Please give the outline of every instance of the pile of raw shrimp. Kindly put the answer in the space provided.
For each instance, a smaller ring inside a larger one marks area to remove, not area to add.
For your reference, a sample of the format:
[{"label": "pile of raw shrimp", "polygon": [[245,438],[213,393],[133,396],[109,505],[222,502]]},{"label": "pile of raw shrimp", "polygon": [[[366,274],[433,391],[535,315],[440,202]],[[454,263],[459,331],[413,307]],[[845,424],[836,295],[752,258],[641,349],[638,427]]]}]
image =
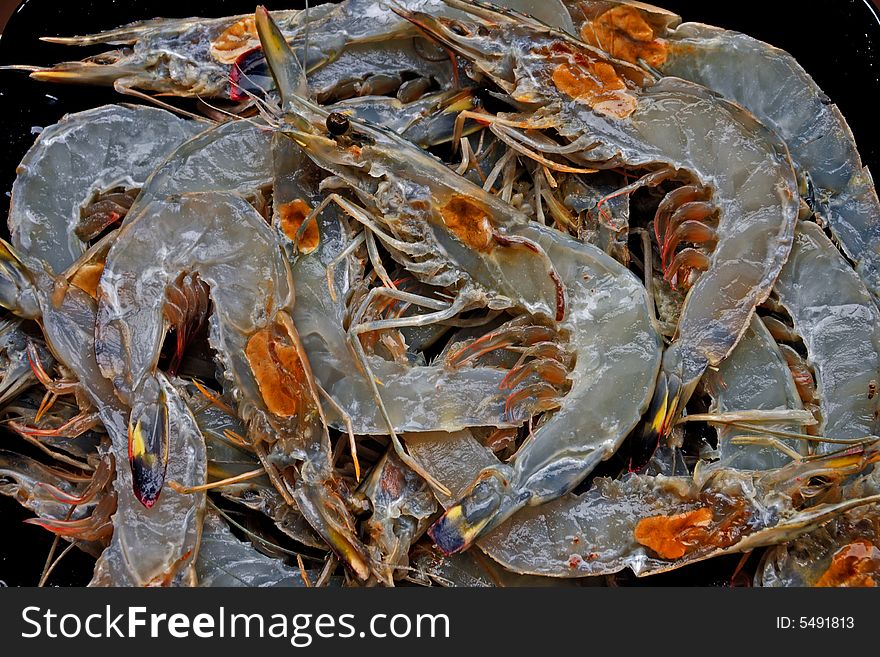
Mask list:
[{"label": "pile of raw shrimp", "polygon": [[43,130],[19,167],[8,218],[11,240],[0,248],[3,423],[12,430],[0,451],[0,489],[36,514],[30,521],[58,536],[48,567],[63,544],[95,556],[95,585],[511,585],[619,583],[716,559],[729,582],[767,586],[874,585],[880,572],[880,439],[876,438],[880,398],[880,203],[843,116],[790,55],[746,35],[690,22],[660,8],[625,0],[519,1],[498,6],[465,0],[348,1],[309,8],[214,19],[153,20],[89,36],[47,39],[59,43],[115,47],[89,59],[26,69],[37,80],[109,84],[136,100],[71,114]]}]

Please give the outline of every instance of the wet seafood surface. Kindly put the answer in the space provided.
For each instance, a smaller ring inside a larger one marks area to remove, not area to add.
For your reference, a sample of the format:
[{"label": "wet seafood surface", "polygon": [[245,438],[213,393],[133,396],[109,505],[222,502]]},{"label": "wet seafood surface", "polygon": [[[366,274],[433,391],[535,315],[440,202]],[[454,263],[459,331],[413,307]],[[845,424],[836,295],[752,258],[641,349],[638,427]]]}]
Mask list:
[{"label": "wet seafood surface", "polygon": [[11,184],[7,238],[0,242],[0,493],[24,511],[0,509],[0,522],[32,525],[52,539],[39,584],[68,567],[71,583],[98,586],[584,586],[679,582],[702,585],[876,586],[880,576],[880,205],[864,151],[831,94],[814,80],[808,63],[719,19],[718,28],[633,0],[400,0],[392,4],[346,0],[303,8],[265,9],[212,18],[147,18],[88,34],[46,34],[51,61],[10,61],[3,71],[50,96],[61,82],[77,102],[33,131]]}]

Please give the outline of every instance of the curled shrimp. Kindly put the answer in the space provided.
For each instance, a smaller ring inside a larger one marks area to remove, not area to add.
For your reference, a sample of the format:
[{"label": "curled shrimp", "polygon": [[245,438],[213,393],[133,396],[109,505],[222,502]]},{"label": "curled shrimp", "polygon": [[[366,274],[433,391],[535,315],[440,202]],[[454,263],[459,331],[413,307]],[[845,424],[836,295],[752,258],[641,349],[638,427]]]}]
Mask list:
[{"label": "curled shrimp", "polygon": [[[803,340],[807,354],[807,362],[815,372],[822,422],[818,428],[820,434],[839,439],[854,439],[877,433],[880,413],[880,398],[871,392],[880,378],[880,315],[863,281],[853,270],[819,226],[811,222],[799,222],[791,255],[774,287],[779,302],[792,318],[795,330]],[[820,450],[834,449],[832,445],[819,445]]]},{"label": "curled shrimp", "polygon": [[[35,185],[46,177],[54,159],[69,160],[68,147],[89,164],[70,169],[92,191],[131,180],[144,180],[160,158],[205,127],[199,122],[185,122],[166,112],[149,108],[105,107],[71,116],[69,120],[47,130],[30,152],[30,165],[16,181],[18,197],[10,211],[10,226],[13,237],[20,231],[21,253],[5,243],[2,248],[4,305],[17,315],[40,321],[51,353],[75,377],[76,389],[81,391],[86,407],[80,412],[80,423],[100,421],[110,436],[117,465],[129,461],[128,412],[98,368],[94,350],[95,302],[88,292],[68,283],[91,263],[80,258],[85,246],[77,234],[79,214],[77,204],[85,202],[75,187],[64,187],[57,213],[41,199],[58,200],[36,191]],[[162,502],[147,511],[134,496],[132,473],[128,467],[119,467],[114,482],[116,505],[112,542],[98,560],[92,582],[99,585],[140,586],[152,583],[193,583],[192,558],[197,549],[205,495],[183,496],[171,491]],[[179,438],[167,448],[164,462],[171,461],[170,476],[189,487],[204,483],[204,446],[195,424],[168,381],[160,376],[154,388],[166,401],[160,415]],[[158,150],[119,147],[118,139],[129,132],[129,137],[149,135]],[[63,267],[67,278],[54,276],[53,267]],[[109,154],[100,157],[103,148]]]},{"label": "curled shrimp", "polygon": [[[557,410],[520,451],[509,466],[492,467],[483,474],[463,506],[454,507],[432,530],[432,537],[448,552],[461,550],[526,504],[540,504],[564,494],[578,484],[600,461],[612,454],[646,409],[659,363],[661,343],[650,322],[644,286],[621,265],[596,249],[538,225],[472,183],[458,177],[433,158],[392,134],[352,118],[347,132],[335,139],[325,137],[328,113],[296,93],[297,64],[265,10],[257,10],[257,25],[270,66],[290,77],[291,85],[280,85],[285,113],[281,130],[303,148],[315,164],[336,174],[367,206],[356,206],[339,195],[337,203],[381,240],[398,262],[423,281],[458,289],[456,300],[444,307],[413,299],[438,312],[408,321],[374,322],[366,325],[372,329],[417,325],[451,317],[474,303],[543,316],[555,334],[566,337],[575,357],[572,390],[565,396],[542,380],[522,391]],[[520,326],[507,326],[491,337],[497,346],[513,340]],[[624,374],[632,383],[623,393],[609,381]],[[550,374],[557,370],[539,362],[536,371]],[[470,350],[481,350],[486,344],[474,344]],[[351,340],[357,355],[360,342]],[[392,431],[394,422],[383,412]],[[396,290],[383,292],[395,299]],[[361,349],[361,362],[368,366]],[[380,390],[374,396],[382,403]]]},{"label": "curled shrimp", "polygon": [[[192,557],[197,550],[205,495],[182,495],[169,490],[160,503],[147,510],[133,495],[132,473],[128,467],[118,466],[113,484],[116,500],[113,535],[109,545],[99,558],[92,581],[94,585],[143,586],[151,583],[184,584],[193,582]],[[18,285],[28,284],[31,288],[21,288],[18,300],[8,306],[18,315],[41,322],[49,349],[56,359],[75,375],[77,383],[110,437],[116,464],[127,463],[129,456],[128,410],[116,395],[109,381],[102,376],[95,355],[94,334],[97,311],[94,299],[77,287],[64,285],[47,272],[44,265],[15,252],[11,246],[4,245],[6,272],[17,272],[14,279]],[[188,487],[204,483],[205,473],[204,443],[191,416],[163,374],[156,382],[165,400],[164,413],[169,431],[175,431],[176,440],[170,442],[167,451],[168,475]],[[64,294],[55,293],[58,285]]]},{"label": "curled shrimp", "polygon": [[[559,327],[568,336],[569,348],[575,356],[571,390],[559,402],[549,419],[536,429],[507,465],[493,465],[481,471],[461,502],[449,509],[430,531],[432,537],[445,553],[464,550],[479,536],[489,531],[524,506],[541,505],[568,493],[601,462],[613,454],[647,408],[660,360],[660,341],[651,324],[644,288],[631,274],[609,256],[560,233],[533,223],[517,229],[515,233],[538,242],[548,253],[566,287],[569,310]],[[624,390],[616,387],[612,382],[624,375],[629,383]]]},{"label": "curled shrimp", "polygon": [[[419,471],[400,443],[359,336],[368,331],[428,325],[451,319],[465,310],[480,306],[499,309],[514,305],[555,318],[565,311],[565,293],[547,256],[538,245],[524,238],[506,236],[506,226],[492,224],[500,218],[526,224],[527,217],[510,213],[510,207],[451,173],[442,163],[393,134],[351,118],[346,121],[348,127],[335,138],[326,136],[332,113],[310,102],[302,95],[308,91],[303,70],[264,8],[257,11],[257,25],[268,61],[282,92],[282,105],[291,107],[282,117],[291,124],[282,126],[283,133],[300,145],[318,166],[337,174],[341,182],[355,189],[371,207],[367,210],[337,194],[329,196],[326,203],[333,202],[382,241],[394,257],[423,283],[452,290],[455,296],[451,302],[418,295],[403,295],[390,284],[371,293],[417,305],[433,311],[425,314],[375,322],[360,322],[349,328],[346,339],[363,371],[399,456],[407,465]],[[407,204],[400,204],[401,184],[408,178],[421,186],[407,194]],[[487,288],[468,274],[469,268],[490,280]],[[348,142],[355,133],[365,146]],[[380,184],[384,170],[391,184]],[[475,203],[469,197],[476,192],[482,197]],[[370,258],[375,267],[383,267],[376,258]],[[387,160],[395,169],[386,169]],[[404,154],[415,159],[406,161]]]},{"label": "curled shrimp", "polygon": [[880,294],[880,255],[874,247],[880,235],[880,204],[870,172],[863,165],[850,129],[840,111],[790,54],[745,34],[698,23],[685,22],[666,11],[666,21],[656,20],[663,10],[647,5],[618,1],[584,2],[573,0],[569,6],[578,13],[576,20],[582,37],[615,56],[646,65],[663,75],[680,77],[703,85],[742,105],[778,134],[787,144],[800,176],[802,194],[823,225],[827,225],[875,298]]},{"label": "curled shrimp", "polygon": [[[775,289],[779,304],[790,314],[796,333],[802,338],[807,354],[807,361],[815,375],[820,419],[819,432],[840,441],[857,441],[867,432],[876,432],[878,420],[876,382],[880,376],[880,352],[878,338],[880,319],[866,284],[844,259],[819,226],[810,222],[800,222],[791,256],[780,276]],[[878,517],[876,506],[855,509],[821,528],[768,552],[756,577],[765,586],[817,585],[821,586],[866,585],[878,571]],[[876,494],[880,489],[876,467],[873,473],[851,483],[842,496],[845,500]],[[816,452],[827,452],[841,447],[831,443],[818,443]],[[807,563],[798,557],[804,550],[811,555]],[[816,271],[823,272],[818,281]]]},{"label": "curled shrimp", "polygon": [[[139,189],[156,166],[178,146],[205,128],[207,123],[183,120],[165,111],[153,108],[111,105],[69,115],[56,124],[45,129],[23,159],[13,186],[8,221],[13,245],[23,253],[45,260],[53,272],[61,274],[82,256],[87,247],[76,231],[81,222],[81,211],[89,205],[95,196],[114,188]],[[123,217],[128,208],[110,206],[102,212],[103,224],[108,224]]]},{"label": "curled shrimp", "polygon": [[[816,459],[794,461],[780,468],[755,472],[721,468],[689,476],[650,476],[629,474],[618,480],[599,478],[585,494],[567,496],[543,506],[525,509],[478,542],[479,548],[508,569],[518,573],[556,577],[580,577],[618,572],[628,566],[638,577],[663,572],[718,555],[749,550],[759,546],[779,544],[806,533],[845,512],[880,503],[880,496],[871,493],[842,501],[835,500],[841,486],[855,474],[865,472],[880,456],[876,437],[857,446]],[[467,432],[439,436],[428,434],[406,436],[413,455],[455,491],[467,488],[473,473],[496,459]],[[450,459],[469,464],[467,468],[450,467]],[[440,499],[447,506],[451,499]]]},{"label": "curled shrimp", "polygon": [[[643,68],[608,57],[605,53],[515,12],[464,0],[444,0],[448,5],[469,14],[466,22],[399,10],[425,32],[470,61],[515,100],[536,109],[529,112],[485,119],[495,130],[536,150],[551,148],[565,154],[575,162],[602,167],[624,166],[650,169],[634,186],[655,185],[662,180],[679,179],[688,182],[666,196],[653,222],[667,280],[688,289],[673,345],[666,352],[656,405],[659,431],[667,433],[708,366],[717,366],[728,356],[747,328],[757,305],[766,299],[790,251],[799,207],[798,186],[785,144],[746,111],[702,87],[673,78],[663,78],[654,84]],[[523,130],[553,128],[565,142],[552,147],[531,139]]]},{"label": "curled shrimp", "polygon": [[[149,203],[132,222],[123,228],[109,251],[101,281],[95,337],[97,361],[116,392],[132,409],[130,424],[135,429],[132,468],[142,476],[142,493],[153,502],[162,489],[164,464],[158,453],[172,438],[152,421],[149,413],[156,403],[153,391],[157,360],[167,328],[170,293],[188,284],[181,274],[196,275],[209,288],[213,306],[209,335],[250,438],[276,486],[289,503],[295,503],[315,528],[361,579],[367,577],[370,569],[342,496],[332,477],[329,437],[307,359],[291,317],[294,298],[290,272],[273,232],[262,217],[240,197],[228,194],[189,194]],[[153,428],[154,441],[137,442],[137,427]],[[161,266],[142,258],[146,248]],[[290,462],[302,463],[295,474],[287,467]]]}]

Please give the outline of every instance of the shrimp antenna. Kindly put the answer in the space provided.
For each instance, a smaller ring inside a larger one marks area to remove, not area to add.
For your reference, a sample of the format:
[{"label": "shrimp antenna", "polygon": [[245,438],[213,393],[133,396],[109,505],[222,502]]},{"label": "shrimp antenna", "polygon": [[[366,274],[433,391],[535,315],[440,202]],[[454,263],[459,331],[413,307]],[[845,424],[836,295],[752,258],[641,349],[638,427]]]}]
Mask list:
[{"label": "shrimp antenna", "polygon": [[305,75],[307,72],[310,28],[311,26],[309,16],[310,5],[308,0],[306,0],[305,4],[304,19],[305,23],[304,44],[301,64]]},{"label": "shrimp antenna", "polygon": [[[235,64],[241,76],[255,87],[259,89],[263,92],[264,96],[268,96],[270,90],[259,84],[255,79],[250,76],[237,64]],[[274,105],[267,100],[266,97],[261,98],[249,90],[239,86],[239,90],[257,103],[261,102],[266,104],[269,108],[275,110]]]},{"label": "shrimp antenna", "polygon": [[[250,117],[243,117],[221,108],[209,102],[202,97],[198,97],[200,102],[201,102],[210,109],[215,111],[234,120],[241,120],[249,122],[252,125],[257,128],[262,129],[267,128],[254,120]],[[258,110],[262,110],[261,109],[258,105]]]},{"label": "shrimp antenna", "polygon": [[281,546],[274,542],[260,536],[253,531],[249,530],[240,523],[235,520],[225,511],[218,506],[209,498],[207,498],[208,505],[229,523],[242,532],[253,542],[257,542],[287,555],[297,557],[299,553]]},{"label": "shrimp antenna", "polygon": [[[266,122],[270,126],[277,126],[277,115],[280,114],[280,109],[275,105],[247,90],[240,88],[242,92],[249,96],[260,115]],[[214,107],[218,111],[229,115],[238,120],[248,120],[250,118],[232,114]],[[261,129],[265,127],[250,120],[252,124]],[[210,107],[212,107],[209,103],[204,103]]]},{"label": "shrimp antenna", "polygon": [[853,446],[866,443],[876,439],[874,436],[867,436],[861,439],[840,439],[824,436],[815,436],[808,434],[775,429],[760,426],[752,423],[732,421],[726,424],[735,428],[747,430],[752,430],[760,433],[783,438],[789,438],[803,441],[816,443],[835,444]]},{"label": "shrimp antenna", "polygon": [[[43,587],[51,574],[60,561],[76,546],[76,542],[71,542],[51,564],[48,564],[44,571],[38,584],[38,587]],[[54,543],[52,548],[57,547],[57,543]],[[56,539],[61,538],[56,533]]]},{"label": "shrimp antenna", "polygon": [[[60,535],[56,534],[51,546],[43,569],[39,580],[38,587],[42,587],[56,565],[64,555],[64,553],[56,559],[54,559],[57,548],[60,541]],[[71,507],[68,511],[65,520],[70,520],[77,505],[71,505]],[[75,542],[71,542],[70,547],[74,546]]]}]

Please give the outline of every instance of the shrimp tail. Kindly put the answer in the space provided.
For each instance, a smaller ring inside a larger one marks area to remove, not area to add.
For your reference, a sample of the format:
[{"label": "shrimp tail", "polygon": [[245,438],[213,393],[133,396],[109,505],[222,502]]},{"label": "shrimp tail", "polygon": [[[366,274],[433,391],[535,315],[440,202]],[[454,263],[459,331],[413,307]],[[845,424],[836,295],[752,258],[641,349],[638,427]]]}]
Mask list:
[{"label": "shrimp tail", "polygon": [[163,488],[168,461],[170,428],[168,410],[164,396],[161,392],[157,403],[147,404],[145,410],[138,414],[132,413],[128,433],[129,440],[128,453],[132,476],[133,491],[137,499],[148,509],[156,503]]},{"label": "shrimp tail", "polygon": [[528,503],[532,493],[525,491],[517,492],[509,483],[509,477],[503,476],[499,469],[491,467],[481,472],[471,489],[459,503],[449,508],[427,532],[444,555],[450,555],[467,550],[478,538],[495,528]]}]

